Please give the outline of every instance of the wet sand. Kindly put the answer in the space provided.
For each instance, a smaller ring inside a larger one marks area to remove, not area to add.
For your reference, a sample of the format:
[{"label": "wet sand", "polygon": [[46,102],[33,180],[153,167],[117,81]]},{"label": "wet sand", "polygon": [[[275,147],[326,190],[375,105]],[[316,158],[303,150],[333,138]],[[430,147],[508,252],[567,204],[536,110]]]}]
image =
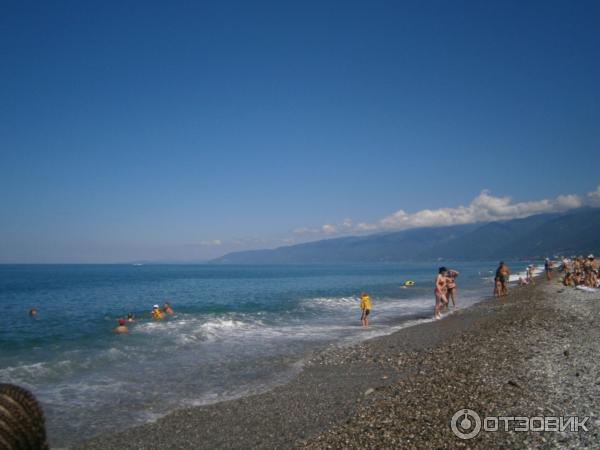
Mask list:
[{"label": "wet sand", "polygon": [[[463,310],[459,310],[440,321],[422,324],[346,348],[331,348],[316,354],[306,363],[304,370],[291,382],[265,393],[205,406],[176,411],[154,423],[131,428],[123,432],[96,437],[77,447],[86,449],[299,448],[398,448],[583,447],[596,448],[600,447],[600,365],[597,361],[600,348],[600,294],[591,294],[563,288],[552,282],[539,281],[536,287],[513,288],[508,296],[500,300],[488,300]],[[589,416],[587,433],[549,433],[483,432],[472,440],[460,440],[451,432],[450,421],[455,412],[464,408],[474,409],[482,416],[547,416],[570,415]]]}]

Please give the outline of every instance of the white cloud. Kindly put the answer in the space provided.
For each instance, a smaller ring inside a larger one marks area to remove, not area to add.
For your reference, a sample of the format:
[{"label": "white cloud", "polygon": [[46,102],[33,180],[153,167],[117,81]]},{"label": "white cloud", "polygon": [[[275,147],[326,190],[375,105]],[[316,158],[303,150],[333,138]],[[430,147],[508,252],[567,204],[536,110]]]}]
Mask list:
[{"label": "white cloud", "polygon": [[[582,200],[579,196],[571,194],[573,195],[560,195],[556,198],[558,205],[566,210],[581,207],[583,204]],[[600,190],[600,185],[599,188]]]},{"label": "white cloud", "polygon": [[522,218],[536,214],[565,211],[582,205],[581,199],[575,195],[561,195],[554,199],[546,199],[524,202],[513,202],[510,197],[494,197],[489,191],[484,190],[467,206],[459,206],[455,208],[442,208],[434,210],[426,209],[410,214],[400,210],[380,220],[373,228],[381,230],[400,229],[431,226],[442,226],[464,224],[479,222],[515,219]]},{"label": "white cloud", "polygon": [[222,241],[218,239],[213,239],[215,240],[204,240],[199,243],[202,246],[210,247],[213,246],[220,246],[222,245]]},{"label": "white cloud", "polygon": [[466,206],[462,205],[452,208],[424,209],[413,213],[409,213],[401,209],[373,223],[362,222],[355,225],[351,219],[346,219],[340,224],[326,224],[319,228],[301,228],[294,231],[298,236],[311,235],[324,235],[341,234],[353,232],[371,232],[397,230],[421,227],[434,227],[523,218],[536,214],[566,211],[587,204],[591,206],[600,206],[600,185],[596,190],[587,194],[585,203],[578,195],[571,194],[559,196],[553,199],[545,199],[523,202],[515,202],[509,197],[499,197],[492,195],[490,191],[484,190]]},{"label": "white cloud", "polygon": [[355,231],[352,219],[346,218],[339,224],[325,224],[318,228],[305,227],[294,229],[293,232],[296,236],[324,235],[328,235],[337,234],[349,231]]},{"label": "white cloud", "polygon": [[333,234],[337,232],[338,232],[338,227],[332,224],[326,224],[322,226],[321,229],[324,234]]},{"label": "white cloud", "polygon": [[596,189],[594,191],[587,193],[586,198],[587,196],[587,203],[591,206],[597,207],[600,206],[600,185],[598,185]]}]

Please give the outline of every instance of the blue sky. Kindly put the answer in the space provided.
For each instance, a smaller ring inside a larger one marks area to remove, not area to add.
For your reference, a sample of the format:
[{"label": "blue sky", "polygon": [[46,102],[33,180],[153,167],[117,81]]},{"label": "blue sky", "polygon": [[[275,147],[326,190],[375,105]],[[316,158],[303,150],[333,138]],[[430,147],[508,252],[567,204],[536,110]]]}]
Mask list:
[{"label": "blue sky", "polygon": [[[600,181],[600,2],[483,2],[474,1],[356,2],[43,2],[4,2],[0,16],[0,196],[0,262],[112,262],[136,260],[201,260],[232,250],[273,246],[342,234],[416,226],[422,210],[459,211],[483,200],[513,207],[492,217],[506,218],[540,210],[565,208],[589,201]],[[488,218],[477,210],[455,220]],[[409,218],[397,221],[400,209]]]}]

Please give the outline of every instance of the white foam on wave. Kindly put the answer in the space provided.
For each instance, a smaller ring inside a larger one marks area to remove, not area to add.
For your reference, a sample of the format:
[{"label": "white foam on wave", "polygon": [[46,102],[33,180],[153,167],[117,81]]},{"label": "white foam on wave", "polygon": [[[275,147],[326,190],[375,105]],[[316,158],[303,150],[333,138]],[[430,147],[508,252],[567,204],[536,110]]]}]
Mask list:
[{"label": "white foam on wave", "polygon": [[41,376],[47,375],[51,370],[48,363],[44,362],[38,362],[40,363],[27,364],[12,366],[0,369],[0,379],[8,381],[31,379]]},{"label": "white foam on wave", "polygon": [[87,409],[106,404],[119,396],[118,392],[125,392],[132,389],[135,390],[136,386],[130,384],[124,381],[119,380],[115,377],[107,377],[105,378],[95,377],[84,381],[75,382],[71,380],[56,384],[37,391],[42,402],[51,404],[55,407],[63,405],[70,407],[77,406]]},{"label": "white foam on wave", "polygon": [[347,308],[358,307],[360,303],[360,299],[357,297],[318,297],[314,298],[305,299],[300,303],[304,306],[315,308],[323,308],[332,309]]},{"label": "white foam on wave", "polygon": [[210,341],[224,337],[238,336],[265,326],[257,316],[238,314],[193,315],[189,314],[181,315],[174,319],[169,319],[162,321],[141,323],[131,327],[130,334],[143,334],[170,339],[177,344],[192,344],[204,341]]},{"label": "white foam on wave", "polygon": [[[377,311],[392,312],[411,314],[429,307],[432,303],[433,293],[432,297],[400,298],[393,298],[387,297],[383,298],[371,297],[371,301],[373,312]],[[338,310],[344,310],[350,312],[359,311],[360,301],[359,297],[318,297],[314,298],[304,299],[301,303],[303,308],[315,310],[322,309],[335,311]]]},{"label": "white foam on wave", "polygon": [[34,384],[43,379],[52,378],[60,378],[73,370],[73,362],[70,360],[60,360],[58,361],[49,361],[33,363],[28,364],[24,363],[6,367],[0,369],[0,381],[20,384]]},{"label": "white foam on wave", "polygon": [[230,336],[235,333],[237,335],[258,330],[265,325],[259,320],[247,321],[237,320],[229,318],[215,318],[200,325],[199,329],[204,336],[208,338],[218,338],[224,335]]}]

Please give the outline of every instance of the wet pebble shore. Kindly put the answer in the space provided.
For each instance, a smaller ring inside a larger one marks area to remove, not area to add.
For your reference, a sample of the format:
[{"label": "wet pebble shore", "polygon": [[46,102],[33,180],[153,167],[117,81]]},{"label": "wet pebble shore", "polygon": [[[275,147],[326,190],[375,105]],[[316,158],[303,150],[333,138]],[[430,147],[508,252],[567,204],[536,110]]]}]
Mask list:
[{"label": "wet pebble shore", "polygon": [[[479,306],[481,317],[467,329],[459,333],[450,341],[422,351],[410,358],[414,373],[391,386],[370,392],[371,400],[363,403],[349,420],[306,442],[305,448],[583,448],[596,449],[600,447],[600,365],[600,293],[592,294],[564,288],[554,282],[541,281],[538,286],[515,289],[508,298],[489,302]],[[477,437],[465,440],[456,437],[449,426],[452,416],[463,408],[474,410],[482,417],[538,417],[569,416],[590,417],[585,424],[589,431],[571,432],[514,432],[515,423],[506,431],[489,432],[481,431]]]}]

